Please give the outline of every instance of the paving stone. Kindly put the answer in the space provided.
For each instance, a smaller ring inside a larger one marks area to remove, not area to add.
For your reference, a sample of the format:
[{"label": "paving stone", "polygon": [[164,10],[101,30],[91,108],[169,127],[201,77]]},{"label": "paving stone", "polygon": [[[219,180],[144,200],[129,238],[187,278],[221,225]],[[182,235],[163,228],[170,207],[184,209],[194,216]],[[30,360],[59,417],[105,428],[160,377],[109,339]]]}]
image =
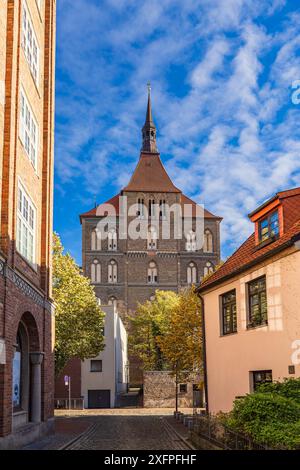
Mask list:
[{"label": "paving stone", "polygon": [[181,439],[171,430],[165,426],[163,419],[158,416],[129,416],[103,415],[94,417],[94,427],[84,435],[79,441],[68,447],[68,450],[180,450],[189,449]]}]

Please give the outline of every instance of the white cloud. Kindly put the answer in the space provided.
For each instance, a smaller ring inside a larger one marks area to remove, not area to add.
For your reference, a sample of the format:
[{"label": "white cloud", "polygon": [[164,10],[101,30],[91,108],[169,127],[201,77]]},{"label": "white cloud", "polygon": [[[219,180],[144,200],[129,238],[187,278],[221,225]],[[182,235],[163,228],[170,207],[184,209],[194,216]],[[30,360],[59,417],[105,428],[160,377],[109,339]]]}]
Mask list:
[{"label": "white cloud", "polygon": [[158,128],[158,145],[169,172],[177,185],[211,210],[224,218],[222,233],[227,254],[250,233],[251,226],[246,216],[259,202],[278,190],[298,184],[300,171],[298,117],[297,109],[292,108],[289,95],[292,81],[300,78],[298,14],[288,14],[282,18],[277,30],[269,30],[262,18],[278,13],[287,3],[283,0],[185,0],[173,0],[145,2],[116,0],[101,2],[82,0],[58,2],[58,75],[56,168],[59,184],[77,184],[79,180],[87,199],[100,194],[109,184],[113,193],[126,183],[137,161],[140,147],[140,130],[144,120],[147,80],[152,81],[154,115]]}]

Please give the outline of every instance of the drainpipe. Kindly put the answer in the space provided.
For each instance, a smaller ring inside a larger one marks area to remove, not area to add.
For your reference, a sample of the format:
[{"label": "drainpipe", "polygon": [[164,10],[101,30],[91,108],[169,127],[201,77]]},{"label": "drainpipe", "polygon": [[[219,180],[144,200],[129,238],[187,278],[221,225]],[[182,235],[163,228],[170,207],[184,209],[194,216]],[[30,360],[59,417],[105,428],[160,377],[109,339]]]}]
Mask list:
[{"label": "drainpipe", "polygon": [[201,302],[202,327],[203,347],[202,355],[203,361],[204,377],[205,399],[205,403],[206,413],[209,414],[209,405],[208,390],[207,369],[207,365],[206,344],[206,338],[205,317],[204,298],[197,292]]}]

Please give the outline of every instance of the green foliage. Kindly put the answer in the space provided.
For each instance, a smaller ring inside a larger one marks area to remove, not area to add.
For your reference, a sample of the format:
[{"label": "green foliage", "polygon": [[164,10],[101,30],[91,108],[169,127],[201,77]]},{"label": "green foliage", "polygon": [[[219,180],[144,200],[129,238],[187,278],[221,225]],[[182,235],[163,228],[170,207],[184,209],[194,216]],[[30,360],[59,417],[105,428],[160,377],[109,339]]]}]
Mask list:
[{"label": "green foliage", "polygon": [[272,393],[288,398],[290,398],[296,401],[300,404],[300,378],[296,379],[292,378],[290,379],[286,379],[282,382],[265,383],[259,386],[259,392],[264,393]]},{"label": "green foliage", "polygon": [[91,285],[89,279],[81,275],[79,268],[72,257],[68,254],[64,254],[64,250],[58,235],[54,234],[53,247],[53,297],[56,305],[55,322],[56,333],[55,344],[55,372],[57,376],[60,373],[70,358],[77,357],[83,360],[90,357],[96,357],[104,347],[104,340],[102,332],[104,321],[104,314],[100,308],[92,286]]},{"label": "green foliage", "polygon": [[139,304],[136,315],[129,318],[130,326],[129,346],[131,354],[138,357],[142,361],[144,370],[163,370],[166,366],[166,362],[161,350],[158,340],[159,337],[165,334],[169,319],[175,307],[179,301],[179,295],[170,291],[157,291],[153,301],[147,301],[143,304]]},{"label": "green foliage", "polygon": [[219,416],[222,422],[236,431],[247,435],[260,444],[264,444],[274,448],[291,449],[300,448],[300,402],[299,397],[300,379],[287,379],[281,383],[277,382],[268,384],[261,385],[258,390],[254,393],[238,399],[234,403],[232,412]]},{"label": "green foliage", "polygon": [[158,343],[172,373],[179,380],[184,377],[189,373],[195,372],[200,373],[202,365],[202,327],[201,302],[193,287],[180,292],[179,301],[173,310],[168,322],[167,327],[163,335],[158,338]]}]

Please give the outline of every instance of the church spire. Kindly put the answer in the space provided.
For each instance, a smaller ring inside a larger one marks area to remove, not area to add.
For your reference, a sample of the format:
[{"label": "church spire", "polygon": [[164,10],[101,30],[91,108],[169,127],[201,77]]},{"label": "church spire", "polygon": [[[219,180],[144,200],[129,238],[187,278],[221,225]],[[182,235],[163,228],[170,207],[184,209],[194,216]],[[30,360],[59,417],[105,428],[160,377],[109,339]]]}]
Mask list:
[{"label": "church spire", "polygon": [[142,130],[143,142],[142,151],[152,153],[158,153],[156,142],[156,128],[152,118],[151,95],[151,86],[148,82],[148,103],[147,107],[146,120],[144,126]]}]

